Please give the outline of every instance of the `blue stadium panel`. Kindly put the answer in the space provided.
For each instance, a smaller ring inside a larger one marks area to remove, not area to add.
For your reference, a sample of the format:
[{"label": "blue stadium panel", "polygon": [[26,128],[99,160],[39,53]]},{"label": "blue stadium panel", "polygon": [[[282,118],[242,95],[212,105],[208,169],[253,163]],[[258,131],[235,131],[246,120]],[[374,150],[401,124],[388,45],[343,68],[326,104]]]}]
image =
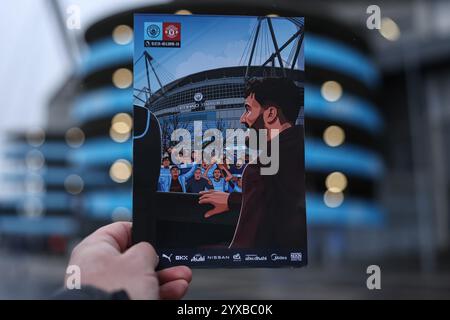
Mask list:
[{"label": "blue stadium panel", "polygon": [[6,157],[14,157],[23,160],[27,152],[32,150],[36,150],[41,151],[45,159],[50,160],[65,160],[67,152],[71,149],[69,147],[66,143],[56,142],[46,142],[38,147],[32,147],[24,142],[22,143],[18,143],[8,148],[5,153]]},{"label": "blue stadium panel", "polygon": [[[361,98],[344,93],[338,103],[326,101],[320,93],[320,89],[309,85],[305,85],[305,116],[338,121],[355,126],[374,134],[381,133],[384,125],[381,117],[374,105]],[[132,113],[132,89],[123,90],[110,87],[96,90],[80,96],[75,102],[72,114],[75,120],[79,123],[90,121],[107,116],[112,116],[120,112]]]},{"label": "blue stadium panel", "polygon": [[[371,202],[348,197],[340,207],[336,208],[330,208],[325,205],[321,196],[317,194],[307,194],[306,200],[308,223],[315,225],[339,225],[344,226],[348,225],[361,226],[369,226],[378,227],[383,225],[385,218],[385,214],[382,209]],[[88,216],[95,219],[110,219],[112,213],[117,207],[127,208],[131,218],[132,201],[131,192],[124,192],[111,194],[110,192],[94,192],[85,197],[84,204]]]},{"label": "blue stadium panel", "polygon": [[[75,173],[73,169],[63,165],[67,159],[67,155],[70,148],[65,142],[51,141],[47,141],[38,147],[34,147],[23,141],[8,146],[6,153],[6,157],[14,161],[24,162],[29,151],[37,151],[41,153],[44,161],[42,168],[35,170],[27,170],[24,166],[23,170],[6,173],[3,177],[6,181],[20,185],[25,185],[27,179],[43,181],[44,191],[25,192],[9,199],[8,204],[11,210],[4,215],[0,216],[0,233],[6,235],[17,235],[45,237],[55,235],[68,236],[75,236],[79,230],[79,226],[72,215],[73,196],[68,193],[64,190],[64,180],[71,174]],[[31,216],[27,215],[25,206],[28,201],[37,204],[42,205],[42,213],[37,216]],[[55,161],[60,164],[54,165]]]},{"label": "blue stadium panel", "polygon": [[[357,146],[347,145],[335,148],[329,147],[319,140],[306,138],[305,143],[305,164],[307,170],[321,171],[325,172],[334,171],[341,171],[350,175],[365,177],[375,180],[380,178],[384,172],[384,168],[382,160],[377,154],[370,150]],[[117,159],[124,159],[132,161],[132,146],[131,141],[123,143],[118,143],[106,138],[99,138],[88,142],[78,150],[71,151],[69,160],[81,166],[110,165]],[[355,155],[349,158],[349,154]],[[108,153],[103,151],[108,149]]]},{"label": "blue stadium panel", "polygon": [[98,89],[82,95],[77,98],[73,105],[73,108],[71,114],[74,120],[78,123],[83,123],[107,116],[112,116],[120,112],[132,112],[132,89],[117,89],[113,87],[106,87],[108,88]]},{"label": "blue stadium panel", "polygon": [[0,233],[7,235],[10,234],[17,235],[19,234],[35,236],[48,236],[52,235],[71,236],[75,235],[78,230],[78,224],[71,217],[45,217],[33,218],[17,216],[0,216]]},{"label": "blue stadium panel", "polygon": [[[374,88],[379,82],[381,76],[371,60],[364,56],[359,51],[331,39],[324,37],[311,34],[305,35],[305,61],[309,64],[319,66],[345,74],[359,80],[368,86]],[[98,71],[103,68],[118,65],[123,65],[131,62],[133,55],[133,43],[125,45],[117,45],[112,39],[108,38],[92,44],[89,51],[84,57],[82,62],[80,71],[81,75],[85,76]]]}]

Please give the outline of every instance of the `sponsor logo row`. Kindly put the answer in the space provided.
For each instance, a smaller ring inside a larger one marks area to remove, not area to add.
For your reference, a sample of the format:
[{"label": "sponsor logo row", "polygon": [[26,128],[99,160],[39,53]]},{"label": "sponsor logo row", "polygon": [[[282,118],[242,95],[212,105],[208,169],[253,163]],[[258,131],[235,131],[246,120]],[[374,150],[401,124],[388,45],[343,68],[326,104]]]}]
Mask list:
[{"label": "sponsor logo row", "polygon": [[161,255],[163,259],[170,263],[177,262],[185,262],[189,261],[193,263],[200,263],[208,261],[228,261],[239,262],[246,261],[244,262],[259,261],[271,261],[275,262],[280,261],[302,262],[302,252],[292,252],[287,255],[282,255],[277,253],[273,253],[269,255],[251,254],[245,254],[237,253],[230,255],[223,254],[207,255],[198,253],[192,256],[182,254],[164,253]]}]

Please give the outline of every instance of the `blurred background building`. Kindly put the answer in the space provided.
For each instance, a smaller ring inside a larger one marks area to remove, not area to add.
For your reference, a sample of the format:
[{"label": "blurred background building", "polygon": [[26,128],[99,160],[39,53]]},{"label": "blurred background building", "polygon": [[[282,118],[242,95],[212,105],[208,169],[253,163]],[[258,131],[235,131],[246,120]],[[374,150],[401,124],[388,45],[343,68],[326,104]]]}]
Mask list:
[{"label": "blurred background building", "polygon": [[[450,11],[450,4],[445,1],[381,1],[381,30],[371,30],[366,27],[368,1],[240,1],[102,1],[49,1],[30,1],[23,18],[8,21],[18,26],[10,48],[2,53],[2,130],[0,203],[0,276],[9,274],[0,281],[0,297],[44,297],[62,281],[66,259],[72,245],[97,227],[113,221],[131,219],[131,165],[132,104],[143,95],[133,87],[133,13],[219,14],[305,16],[306,34],[304,41],[305,67],[305,105],[307,210],[310,265],[302,270],[196,270],[190,298],[353,298],[450,297],[449,242],[449,216],[448,125],[450,114],[450,24],[446,18]],[[380,265],[383,273],[383,290],[374,293],[366,289],[366,267],[372,264]],[[35,28],[37,46],[27,44],[26,12],[37,12],[49,19]],[[79,9],[82,28],[74,30],[67,27],[68,20]],[[17,5],[10,1],[3,12],[17,10]]]}]

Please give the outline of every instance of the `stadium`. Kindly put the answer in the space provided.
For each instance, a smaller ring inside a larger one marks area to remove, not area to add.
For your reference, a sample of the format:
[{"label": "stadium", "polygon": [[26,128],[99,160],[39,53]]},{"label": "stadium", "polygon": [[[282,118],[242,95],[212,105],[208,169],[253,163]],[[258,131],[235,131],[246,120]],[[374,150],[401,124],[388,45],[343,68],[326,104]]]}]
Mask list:
[{"label": "stadium", "polygon": [[[132,154],[131,144],[133,104],[149,105],[159,117],[164,127],[164,121],[190,124],[189,117],[195,113],[196,120],[201,115],[209,126],[219,128],[236,125],[242,112],[242,95],[246,77],[280,74],[278,59],[270,54],[273,60],[262,59],[270,34],[264,21],[259,38],[254,35],[249,38],[243,61],[240,66],[207,70],[178,79],[170,75],[151,55],[143,55],[139,63],[148,62],[150,85],[146,86],[145,67],[142,75],[133,75],[133,33],[132,25],[133,13],[140,12],[174,13],[179,9],[175,3],[133,9],[105,17],[93,23],[86,31],[84,37],[88,50],[83,50],[79,66],[55,94],[49,106],[49,126],[45,131],[54,133],[55,139],[46,141],[36,149],[43,150],[44,157],[57,157],[57,163],[49,162],[44,174],[52,179],[52,188],[41,196],[43,209],[39,223],[29,219],[7,220],[13,234],[27,231],[35,225],[43,226],[41,236],[57,234],[66,229],[50,220],[46,213],[55,203],[72,214],[61,217],[66,224],[70,224],[70,233],[63,233],[70,238],[73,234],[82,235],[109,221],[131,219],[131,196]],[[308,45],[303,49],[309,78],[305,81],[303,71],[295,71],[291,74],[304,89],[305,144],[308,224],[311,228],[332,229],[332,233],[317,233],[310,244],[320,249],[310,251],[320,256],[336,246],[336,238],[345,243],[337,252],[361,250],[358,243],[345,241],[347,225],[355,228],[351,231],[368,240],[358,242],[369,242],[377,237],[377,233],[385,220],[384,211],[378,200],[378,183],[383,176],[384,166],[379,149],[379,140],[385,125],[376,102],[380,74],[371,60],[369,47],[358,35],[341,24],[327,20],[327,28],[323,28],[323,18],[311,17],[308,24],[309,32],[304,42]],[[190,12],[202,14],[238,14],[273,15],[273,9],[261,7],[255,10],[239,5],[225,8],[192,5],[184,8]],[[302,47],[303,37],[296,37],[299,46],[291,46],[285,72],[300,58],[295,49]],[[83,141],[73,148],[66,138],[76,131]],[[75,174],[75,195],[69,192],[66,179]],[[14,159],[23,159],[31,147],[25,143],[20,154],[14,154]],[[292,10],[279,8],[275,14],[282,16],[292,16]],[[14,204],[3,211],[21,213]],[[133,87],[133,76],[136,83],[145,83],[139,87]],[[255,48],[251,64],[249,63],[253,44]]]},{"label": "stadium", "polygon": [[[147,102],[150,109],[158,118],[162,124],[162,128],[166,128],[164,123],[168,122],[172,128],[174,120],[178,120],[180,126],[185,126],[187,130],[192,130],[193,120],[201,120],[205,130],[211,128],[218,128],[222,129],[243,127],[239,121],[244,109],[244,97],[246,67],[232,67],[204,71],[185,77],[167,85],[163,89],[159,89]],[[252,77],[274,76],[277,72],[280,76],[282,71],[269,68],[261,68],[255,67],[251,69]],[[302,93],[303,80],[303,71],[296,70],[289,73],[288,77],[296,79]],[[167,131],[163,133],[163,139],[168,141]],[[164,96],[161,91],[165,91]]]}]

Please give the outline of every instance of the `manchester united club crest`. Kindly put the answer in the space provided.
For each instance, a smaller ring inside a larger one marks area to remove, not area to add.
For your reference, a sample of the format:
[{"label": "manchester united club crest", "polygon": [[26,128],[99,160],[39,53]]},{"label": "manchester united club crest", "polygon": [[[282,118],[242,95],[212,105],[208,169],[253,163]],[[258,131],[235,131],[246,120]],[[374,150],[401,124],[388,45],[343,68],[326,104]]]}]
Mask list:
[{"label": "manchester united club crest", "polygon": [[163,39],[163,40],[170,41],[180,41],[180,23],[163,23],[164,34]]}]

